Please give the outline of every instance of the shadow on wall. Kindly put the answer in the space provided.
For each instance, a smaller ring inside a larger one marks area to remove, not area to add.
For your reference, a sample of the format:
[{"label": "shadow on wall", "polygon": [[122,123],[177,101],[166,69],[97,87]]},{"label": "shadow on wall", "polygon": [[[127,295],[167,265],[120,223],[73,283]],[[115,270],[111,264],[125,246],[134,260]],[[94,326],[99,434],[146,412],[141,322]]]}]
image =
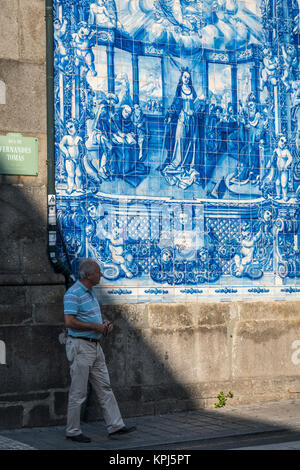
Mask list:
[{"label": "shadow on wall", "polygon": [[[113,334],[102,341],[113,386],[124,417],[188,410],[213,406],[221,389],[234,392],[233,404],[252,397],[251,386],[259,390],[260,400],[287,397],[288,389],[297,385],[296,373],[287,370],[285,379],[278,384],[278,369],[267,373],[268,361],[262,366],[259,359],[265,350],[265,344],[276,337],[264,336],[264,343],[256,337],[252,357],[247,357],[248,362],[257,362],[258,374],[252,373],[252,379],[242,374],[238,375],[239,379],[232,380],[233,340],[230,333],[233,326],[232,313],[233,303],[213,304],[151,304],[103,305],[103,316],[114,323]],[[2,353],[0,364],[0,425],[2,429],[65,424],[69,373],[64,347],[58,340],[63,327],[63,297],[65,290],[63,278],[54,273],[47,254],[46,198],[45,185],[30,185],[30,178],[1,176],[0,201],[2,215],[0,245],[1,268],[0,275],[0,340],[6,351],[5,362]],[[101,412],[96,406],[91,392],[82,415],[85,420],[101,419]],[[283,308],[277,312],[279,321],[287,318]],[[243,370],[243,353],[241,349],[237,367]],[[293,325],[292,339],[296,339],[295,324],[287,321],[287,327]],[[281,363],[275,354],[272,364]],[[283,327],[280,334],[286,334],[287,328]],[[261,336],[264,323],[260,321]]]},{"label": "shadow on wall", "polygon": [[[38,178],[1,175],[0,195],[2,227],[0,238],[0,291],[1,295],[0,340],[7,354],[1,354],[0,373],[1,390],[0,395],[0,425],[3,429],[64,423],[65,419],[69,378],[68,366],[63,345],[61,345],[58,338],[63,328],[63,297],[65,290],[63,277],[54,273],[47,252],[46,198],[45,187]],[[187,387],[178,380],[152,348],[151,343],[155,344],[155,332],[151,330],[154,337],[146,342],[147,327],[143,306],[130,306],[130,317],[133,322],[128,323],[128,311],[120,306],[103,307],[104,315],[112,320],[115,326],[112,337],[103,343],[108,359],[108,365],[113,386],[120,399],[124,415],[151,414],[164,409],[167,411],[176,410],[175,401],[184,399],[187,408],[193,408],[195,405]]]},{"label": "shadow on wall", "polygon": [[45,424],[53,424],[59,420],[59,413],[52,412],[52,403],[59,391],[68,386],[67,361],[58,340],[58,336],[62,329],[63,313],[61,302],[64,291],[64,279],[53,272],[47,253],[46,196],[44,180],[45,171],[40,167],[39,175],[35,177],[12,176],[0,175],[0,196],[1,218],[0,245],[0,340],[5,350],[0,359],[0,428],[9,428]]}]

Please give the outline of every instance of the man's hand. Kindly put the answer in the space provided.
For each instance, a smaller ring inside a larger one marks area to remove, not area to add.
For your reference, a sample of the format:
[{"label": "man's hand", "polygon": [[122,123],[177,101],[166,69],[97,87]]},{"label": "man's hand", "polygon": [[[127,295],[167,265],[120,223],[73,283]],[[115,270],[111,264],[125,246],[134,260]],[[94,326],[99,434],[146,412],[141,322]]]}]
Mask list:
[{"label": "man's hand", "polygon": [[113,328],[113,324],[107,321],[106,320],[103,324],[104,328],[105,326],[105,331],[103,333],[104,336],[107,336],[107,334],[111,333],[111,332]]},{"label": "man's hand", "polygon": [[100,332],[101,333],[106,336],[107,334],[111,332],[113,327],[111,323],[107,321],[103,323],[99,323],[83,322],[77,319],[76,319],[74,315],[68,314],[70,315],[65,315],[65,325],[66,327],[83,331],[91,330]]}]

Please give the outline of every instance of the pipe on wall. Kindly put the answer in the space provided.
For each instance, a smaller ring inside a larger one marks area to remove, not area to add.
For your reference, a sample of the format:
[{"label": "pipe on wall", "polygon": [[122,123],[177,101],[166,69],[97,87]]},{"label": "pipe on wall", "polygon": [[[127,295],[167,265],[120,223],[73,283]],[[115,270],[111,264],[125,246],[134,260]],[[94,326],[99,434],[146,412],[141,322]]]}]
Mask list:
[{"label": "pipe on wall", "polygon": [[[46,32],[46,83],[47,105],[47,185],[48,211],[47,215],[48,227],[48,255],[55,272],[64,275],[67,288],[74,283],[75,279],[73,275],[70,262],[60,226],[56,216],[56,202],[55,179],[55,170],[54,117],[54,54],[53,23],[53,0],[46,0],[45,10]],[[67,261],[67,267],[63,259],[57,256],[57,234],[60,235]]]}]

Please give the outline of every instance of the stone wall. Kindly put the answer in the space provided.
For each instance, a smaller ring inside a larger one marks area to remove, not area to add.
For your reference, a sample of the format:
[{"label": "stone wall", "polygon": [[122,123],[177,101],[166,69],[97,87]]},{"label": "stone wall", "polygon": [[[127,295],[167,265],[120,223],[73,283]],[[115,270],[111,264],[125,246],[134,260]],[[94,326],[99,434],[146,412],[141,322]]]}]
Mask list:
[{"label": "stone wall", "polygon": [[[300,365],[300,333],[299,302],[275,302],[178,304],[151,304],[103,306],[103,315],[115,324],[113,334],[102,341],[113,386],[122,412],[125,417],[214,407],[219,391],[233,392],[233,398],[228,401],[228,406],[293,397],[297,397],[300,389],[299,369]],[[6,346],[6,364],[1,364],[0,428],[45,425],[64,424],[66,411],[69,376],[63,345],[59,342],[63,319],[62,305],[63,287],[54,290],[53,286],[6,287],[7,297],[13,292],[15,297],[3,308],[0,335]],[[91,389],[81,417],[85,420],[101,419],[102,415]],[[25,303],[28,307],[21,316]]]},{"label": "stone wall", "polygon": [[[0,429],[65,423],[66,405],[69,374],[63,346],[58,340],[63,326],[62,298],[65,291],[64,278],[54,272],[47,255],[47,188],[46,101],[44,0],[0,0],[2,16],[0,35],[0,79],[6,86],[5,104],[0,105],[0,133],[16,132],[39,138],[39,176],[0,176],[1,231],[0,240]],[[230,404],[294,397],[300,391],[298,350],[300,338],[299,302],[271,302],[233,303],[140,304],[103,306],[103,314],[115,324],[114,333],[103,341],[112,383],[124,416],[130,416],[183,410],[215,406],[217,393],[231,390],[234,396]],[[101,417],[100,410],[94,408],[94,398],[92,392],[82,413],[85,420]]]},{"label": "stone wall", "polygon": [[66,387],[68,379],[66,365],[59,349],[55,346],[63,319],[61,300],[64,290],[64,278],[54,273],[47,252],[47,163],[46,93],[45,0],[1,0],[2,24],[0,32],[0,79],[5,85],[5,96],[1,98],[0,133],[17,132],[26,137],[37,137],[39,145],[39,169],[38,176],[16,176],[0,175],[1,228],[0,233],[0,333],[1,348],[0,369],[0,424],[2,428],[36,424],[51,422],[50,416],[57,400],[53,399],[61,388]]}]

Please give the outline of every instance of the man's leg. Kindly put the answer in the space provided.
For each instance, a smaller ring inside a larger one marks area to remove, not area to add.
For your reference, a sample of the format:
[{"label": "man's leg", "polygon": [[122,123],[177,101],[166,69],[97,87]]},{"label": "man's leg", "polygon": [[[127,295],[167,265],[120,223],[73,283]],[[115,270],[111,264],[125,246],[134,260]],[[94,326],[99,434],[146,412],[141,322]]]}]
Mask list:
[{"label": "man's leg", "polygon": [[[86,358],[83,350],[84,346],[81,344],[83,340],[67,338],[66,349],[67,357],[70,363],[70,367],[71,383],[69,393],[67,416],[66,436],[75,436],[81,434],[80,423],[80,419],[81,407],[85,400],[87,395],[87,388],[89,369],[88,358]],[[81,347],[80,353],[79,355],[79,350]]]},{"label": "man's leg", "polygon": [[95,362],[90,371],[90,382],[96,394],[102,408],[105,422],[107,427],[108,433],[111,433],[125,426],[122,418],[120,412],[117,402],[110,384],[110,380],[105,360],[104,354],[99,343],[97,346],[97,357]]}]

